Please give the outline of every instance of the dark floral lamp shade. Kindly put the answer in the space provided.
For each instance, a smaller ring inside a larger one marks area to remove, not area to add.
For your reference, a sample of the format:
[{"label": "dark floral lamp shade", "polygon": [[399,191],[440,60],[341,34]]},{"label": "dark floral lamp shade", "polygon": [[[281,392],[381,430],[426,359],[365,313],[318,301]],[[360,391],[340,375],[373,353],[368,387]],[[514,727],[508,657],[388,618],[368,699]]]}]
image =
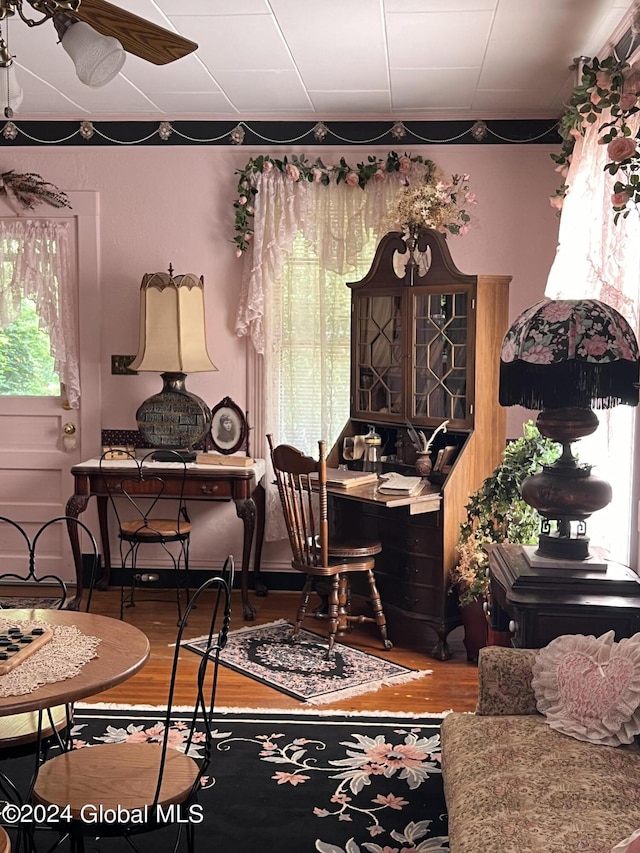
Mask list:
[{"label": "dark floral lamp shade", "polygon": [[553,560],[583,561],[590,558],[585,520],[594,512],[606,506],[613,496],[608,482],[591,474],[591,465],[578,462],[571,452],[571,443],[596,431],[599,421],[592,409],[607,409],[622,404],[637,406],[640,363],[636,337],[628,321],[615,309],[598,300],[545,300],[525,310],[515,321],[505,336],[501,350],[499,400],[502,406],[520,405],[540,412],[536,423],[541,434],[562,444],[562,454],[556,462],[526,479],[522,487],[522,497],[542,515],[541,532],[536,555]]},{"label": "dark floral lamp shade", "polygon": [[598,300],[543,300],[524,311],[511,326],[502,345],[500,369],[500,402],[503,406],[520,405],[534,410],[573,407],[606,409],[621,404],[638,405],[638,346],[634,332],[627,321],[618,311]]}]

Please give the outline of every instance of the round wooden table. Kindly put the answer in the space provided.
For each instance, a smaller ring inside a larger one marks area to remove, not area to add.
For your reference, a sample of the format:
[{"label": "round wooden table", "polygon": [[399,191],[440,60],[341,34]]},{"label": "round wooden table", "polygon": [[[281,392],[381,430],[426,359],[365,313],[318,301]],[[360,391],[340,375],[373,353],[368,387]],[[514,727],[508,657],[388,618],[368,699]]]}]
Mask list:
[{"label": "round wooden table", "polygon": [[0,618],[10,621],[37,621],[53,627],[59,625],[74,626],[85,635],[98,637],[100,641],[96,651],[98,655],[83,665],[78,674],[72,677],[38,687],[28,694],[0,697],[0,716],[18,714],[71,703],[108,689],[126,680],[142,668],[150,655],[150,644],[145,634],[134,626],[113,618],[84,612],[38,609],[0,610]]}]

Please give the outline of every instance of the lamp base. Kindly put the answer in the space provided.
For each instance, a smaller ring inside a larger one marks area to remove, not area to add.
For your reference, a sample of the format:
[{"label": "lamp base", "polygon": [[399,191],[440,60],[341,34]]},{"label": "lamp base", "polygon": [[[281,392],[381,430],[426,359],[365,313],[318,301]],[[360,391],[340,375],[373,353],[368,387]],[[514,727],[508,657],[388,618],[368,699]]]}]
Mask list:
[{"label": "lamp base", "polygon": [[527,563],[532,569],[548,570],[559,571],[557,570],[572,571],[591,571],[606,572],[608,567],[608,562],[602,557],[600,549],[594,548],[597,553],[589,553],[585,559],[579,561],[572,559],[555,558],[541,555],[539,551],[535,545],[521,545],[522,551]]},{"label": "lamp base", "polygon": [[186,374],[164,372],[161,376],[163,383],[162,390],[142,403],[135,414],[139,432],[152,448],[188,450],[204,438],[210,426],[211,414],[209,407],[202,399],[186,390],[185,385]]}]

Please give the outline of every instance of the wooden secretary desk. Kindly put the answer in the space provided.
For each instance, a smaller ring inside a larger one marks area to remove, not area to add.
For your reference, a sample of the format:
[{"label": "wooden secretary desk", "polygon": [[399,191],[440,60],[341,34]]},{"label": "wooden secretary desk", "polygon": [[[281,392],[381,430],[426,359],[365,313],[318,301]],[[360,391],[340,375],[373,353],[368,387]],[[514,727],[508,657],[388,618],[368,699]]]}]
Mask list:
[{"label": "wooden secretary desk", "polygon": [[[456,596],[450,594],[449,571],[456,561],[456,545],[468,497],[499,464],[505,444],[505,410],[498,403],[499,354],[508,325],[508,276],[462,274],[453,262],[444,236],[429,228],[405,240],[400,232],[383,236],[368,274],[360,281],[352,283],[351,380],[350,418],[328,457],[329,466],[363,467],[363,460],[344,458],[345,439],[366,434],[372,426],[381,438],[381,469],[415,475],[416,452],[409,436],[409,425],[429,436],[447,419],[446,431],[437,434],[431,453],[434,463],[446,453],[449,460],[442,470],[434,470],[419,497],[394,506],[377,499],[373,488],[364,496],[359,490],[332,497],[331,524],[337,529],[357,530],[382,539],[383,550],[376,558],[376,577],[389,625],[389,637],[395,642],[427,649],[440,660],[448,659],[447,634],[461,622]],[[434,500],[424,500],[432,492]]]}]

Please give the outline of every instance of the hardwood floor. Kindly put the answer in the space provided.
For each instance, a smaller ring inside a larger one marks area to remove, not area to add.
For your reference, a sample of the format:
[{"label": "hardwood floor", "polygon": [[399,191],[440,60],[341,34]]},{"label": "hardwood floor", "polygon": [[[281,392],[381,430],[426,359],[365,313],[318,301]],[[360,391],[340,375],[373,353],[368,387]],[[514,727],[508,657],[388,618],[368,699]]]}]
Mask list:
[{"label": "hardwood floor", "polygon": [[[375,625],[356,626],[348,639],[349,644],[416,670],[433,669],[432,674],[403,685],[384,687],[377,691],[319,707],[324,710],[409,712],[416,713],[437,713],[445,710],[474,711],[477,695],[477,667],[466,660],[461,627],[450,634],[449,641],[453,657],[445,662],[438,661],[417,650],[397,647],[388,652],[383,652]],[[165,592],[166,602],[143,601],[148,592],[141,589],[136,607],[125,611],[125,620],[139,627],[149,638],[151,645],[151,658],[140,672],[125,683],[86,700],[90,702],[100,702],[159,705],[166,702],[176,630],[176,607],[174,594]],[[293,710],[312,707],[221,666],[216,705],[220,707],[243,707]],[[295,612],[298,594],[271,591],[266,598],[258,598],[251,594],[252,601],[258,612],[255,624],[263,624],[281,618],[291,618]],[[185,663],[176,696],[175,704],[190,704],[193,700],[193,686],[199,657],[185,650]],[[90,611],[118,618],[119,612],[119,589],[106,592],[95,591]],[[200,636],[205,630],[206,614],[204,609],[199,608],[191,614],[186,637]],[[243,622],[239,590],[233,593],[232,631],[250,623]],[[327,626],[318,622],[317,630],[322,631]],[[304,625],[313,629],[313,621],[307,620]]]}]

